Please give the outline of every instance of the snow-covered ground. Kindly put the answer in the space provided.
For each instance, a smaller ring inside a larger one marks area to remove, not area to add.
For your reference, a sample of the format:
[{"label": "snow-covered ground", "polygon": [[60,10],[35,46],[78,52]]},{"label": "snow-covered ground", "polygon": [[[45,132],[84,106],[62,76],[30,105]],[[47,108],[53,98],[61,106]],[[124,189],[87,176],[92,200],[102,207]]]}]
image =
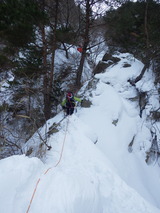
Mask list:
[{"label": "snow-covered ground", "polygon": [[[150,146],[150,139],[151,137],[148,124],[145,123],[144,118],[139,118],[139,109],[136,102],[132,102],[128,99],[136,96],[136,90],[126,81],[130,78],[136,77],[141,71],[143,64],[133,58],[128,54],[120,54],[121,61],[115,65],[108,68],[105,73],[95,75],[95,77],[98,81],[96,89],[85,90],[85,86],[80,92],[81,95],[88,97],[92,103],[91,108],[78,108],[77,113],[64,119],[60,124],[58,132],[50,136],[48,144],[52,146],[51,150],[47,152],[45,163],[36,158],[30,158],[23,156],[13,156],[0,161],[0,213],[61,213],[148,213],[160,213],[160,170],[157,164],[148,166],[145,162],[145,153]],[[136,86],[144,90],[153,88],[153,80],[149,71],[146,74],[144,82]],[[48,127],[62,119],[64,113],[59,113],[57,116],[47,122]],[[128,146],[135,136],[132,153],[128,152]],[[132,67],[122,67],[126,63],[130,63]],[[152,100],[156,108],[158,105],[157,100]],[[46,127],[41,129],[43,132]]]}]

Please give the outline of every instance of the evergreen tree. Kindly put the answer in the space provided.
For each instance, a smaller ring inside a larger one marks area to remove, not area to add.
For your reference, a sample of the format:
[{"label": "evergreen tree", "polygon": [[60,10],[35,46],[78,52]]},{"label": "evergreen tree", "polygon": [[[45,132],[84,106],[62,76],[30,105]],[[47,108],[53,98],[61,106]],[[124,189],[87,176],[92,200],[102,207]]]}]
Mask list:
[{"label": "evergreen tree", "polygon": [[33,41],[34,30],[34,26],[36,25],[38,20],[40,17],[40,11],[38,11],[38,9],[37,4],[35,0],[1,0],[0,15],[0,36],[2,40],[7,42],[7,43],[13,47],[17,48],[26,46],[29,43]]},{"label": "evergreen tree", "polygon": [[[107,12],[105,17],[106,27],[106,39],[110,47],[114,49],[120,47],[121,49],[132,53],[141,60],[145,65],[140,76],[137,77],[136,81],[141,79],[145,71],[149,66],[152,63],[160,64],[160,58],[159,60],[160,52],[160,39],[159,41],[160,33],[160,5],[158,2],[151,0],[144,1],[140,1],[134,2],[129,1],[123,4],[117,9],[113,9]],[[160,80],[159,75],[156,68],[155,71],[159,79],[155,81]]]},{"label": "evergreen tree", "polygon": [[[16,67],[17,69],[18,64],[14,62],[16,61],[14,60],[18,58],[18,54],[21,50],[23,52],[31,48],[30,44],[35,42],[35,30],[38,23],[44,19],[44,16],[38,8],[36,0],[1,0],[0,5],[0,50],[1,48],[0,61],[1,69],[7,69]],[[28,53],[30,52],[29,50]]]},{"label": "evergreen tree", "polygon": [[117,9],[113,9],[106,13],[105,19],[106,25],[106,40],[108,41],[109,45],[113,46],[117,45],[117,46],[121,47],[127,51],[131,51],[138,54],[141,50],[143,55],[145,51],[148,48],[155,50],[160,44],[159,35],[160,37],[160,4],[159,4],[152,0],[148,0],[150,1],[127,2]]}]

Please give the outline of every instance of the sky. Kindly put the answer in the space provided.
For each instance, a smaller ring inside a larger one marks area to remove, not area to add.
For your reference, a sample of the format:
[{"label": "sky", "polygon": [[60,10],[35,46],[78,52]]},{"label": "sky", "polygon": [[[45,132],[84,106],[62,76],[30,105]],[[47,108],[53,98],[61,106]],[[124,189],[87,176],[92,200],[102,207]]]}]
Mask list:
[{"label": "sky", "polygon": [[[98,74],[91,80],[92,88],[88,88],[88,83],[87,81],[77,95],[83,99],[89,99],[92,103],[91,108],[86,108],[78,106],[74,114],[63,119],[64,115],[62,111],[53,118],[47,121],[46,125],[39,130],[42,135],[55,123],[59,123],[58,128],[59,132],[50,135],[48,142],[52,149],[46,152],[46,156],[41,160],[35,157],[27,157],[24,155],[16,155],[0,160],[0,213],[83,213],[160,213],[160,170],[157,163],[147,165],[145,161],[145,155],[151,144],[150,142],[151,138],[150,132],[151,124],[146,121],[147,109],[144,113],[141,119],[139,115],[139,108],[136,102],[131,101],[137,94],[137,90],[130,85],[127,80],[136,77],[141,71],[143,64],[128,53],[118,54],[115,56],[120,58],[119,62],[113,66],[112,65],[103,73]],[[154,86],[154,79],[150,70],[145,75],[142,81],[135,86],[143,91],[150,91]],[[32,139],[27,142],[25,148],[30,146],[34,147],[38,146],[40,142],[35,133]],[[155,108],[159,106],[159,101],[151,96],[150,103]],[[134,137],[134,141],[132,150],[128,151],[128,146]],[[132,65],[129,67],[123,67],[126,63]]]}]

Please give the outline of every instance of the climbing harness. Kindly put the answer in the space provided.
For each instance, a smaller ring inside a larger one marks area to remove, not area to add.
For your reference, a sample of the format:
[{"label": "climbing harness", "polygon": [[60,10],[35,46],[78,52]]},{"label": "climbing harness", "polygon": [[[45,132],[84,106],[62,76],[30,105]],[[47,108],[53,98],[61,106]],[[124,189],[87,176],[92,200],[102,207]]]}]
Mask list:
[{"label": "climbing harness", "polygon": [[[60,154],[59,158],[57,162],[54,166],[47,169],[43,174],[44,175],[46,175],[50,169],[51,170],[53,168],[57,167],[61,161],[64,149],[64,147],[66,139],[67,133],[69,122],[69,115],[67,118],[67,122],[65,132],[63,141]],[[26,213],[29,213],[29,211],[31,207],[35,194],[41,179],[42,178],[39,178],[36,183],[34,190],[32,194],[32,196],[27,210]]]}]

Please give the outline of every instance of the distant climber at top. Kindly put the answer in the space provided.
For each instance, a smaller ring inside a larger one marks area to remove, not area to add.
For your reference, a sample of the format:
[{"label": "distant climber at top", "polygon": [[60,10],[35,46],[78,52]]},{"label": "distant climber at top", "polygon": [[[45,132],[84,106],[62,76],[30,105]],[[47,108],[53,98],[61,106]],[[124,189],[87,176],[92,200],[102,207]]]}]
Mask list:
[{"label": "distant climber at top", "polygon": [[72,92],[68,92],[66,95],[66,97],[62,102],[61,104],[63,109],[65,110],[67,115],[72,115],[74,111],[74,109],[76,105],[76,101],[81,102],[81,99],[74,96]]}]

